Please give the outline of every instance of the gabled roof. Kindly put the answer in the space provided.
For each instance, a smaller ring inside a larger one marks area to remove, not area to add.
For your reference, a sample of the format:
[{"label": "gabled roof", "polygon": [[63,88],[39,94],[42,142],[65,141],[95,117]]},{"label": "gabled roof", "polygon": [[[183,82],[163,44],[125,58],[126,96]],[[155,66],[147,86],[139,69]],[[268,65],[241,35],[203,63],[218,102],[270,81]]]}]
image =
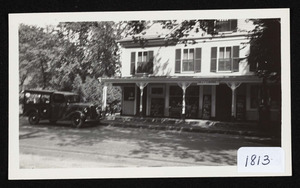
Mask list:
[{"label": "gabled roof", "polygon": [[[131,35],[124,38],[118,41],[118,42],[122,44],[134,42],[134,39],[143,39],[149,41],[167,41],[171,39],[172,39],[172,34],[181,26],[179,22],[176,26],[176,23],[172,28],[168,28],[160,22],[153,22],[151,26],[140,33],[135,35]],[[201,29],[200,30],[198,26],[198,22],[191,30],[187,31],[184,32],[184,36],[179,39],[179,41],[184,40],[206,39],[217,38],[222,38],[226,36],[231,37],[244,36],[248,34],[248,32],[243,29],[247,29],[249,30],[251,28],[245,28],[244,23],[241,30],[237,32],[223,32],[213,36],[207,33]]]},{"label": "gabled roof", "polygon": [[142,32],[138,34],[134,35],[131,35],[124,38],[118,41],[119,43],[131,41],[133,40],[133,37],[137,38],[141,38],[149,40],[154,39],[163,39],[170,35],[178,26],[176,28],[176,26],[172,29],[164,28],[163,24],[159,23],[152,23],[152,25],[148,28]]}]

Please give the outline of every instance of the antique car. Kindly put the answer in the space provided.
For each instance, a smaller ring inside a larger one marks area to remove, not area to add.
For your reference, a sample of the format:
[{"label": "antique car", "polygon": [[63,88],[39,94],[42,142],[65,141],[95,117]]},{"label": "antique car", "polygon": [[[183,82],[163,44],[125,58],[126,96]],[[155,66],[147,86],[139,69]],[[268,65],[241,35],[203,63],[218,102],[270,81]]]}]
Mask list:
[{"label": "antique car", "polygon": [[39,123],[40,120],[49,120],[50,123],[56,123],[56,121],[65,120],[71,121],[71,126],[78,128],[82,127],[86,121],[90,121],[99,122],[101,115],[101,110],[94,105],[93,104],[83,103],[80,102],[80,96],[74,93],[68,92],[51,91],[43,90],[25,90],[24,92],[23,111],[23,115],[28,116],[28,120],[31,125],[35,125]]}]

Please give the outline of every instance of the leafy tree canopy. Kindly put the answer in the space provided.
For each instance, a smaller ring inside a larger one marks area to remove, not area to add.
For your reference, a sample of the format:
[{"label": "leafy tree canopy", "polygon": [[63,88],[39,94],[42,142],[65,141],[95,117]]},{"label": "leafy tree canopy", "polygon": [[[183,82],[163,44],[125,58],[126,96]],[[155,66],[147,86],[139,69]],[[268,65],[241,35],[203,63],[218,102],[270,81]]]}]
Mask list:
[{"label": "leafy tree canopy", "polygon": [[250,41],[251,49],[249,54],[248,59],[250,66],[255,67],[257,75],[268,79],[275,80],[279,81],[281,74],[281,44],[280,19],[254,19],[256,20],[251,20],[255,26],[255,29],[251,33],[250,37]]}]

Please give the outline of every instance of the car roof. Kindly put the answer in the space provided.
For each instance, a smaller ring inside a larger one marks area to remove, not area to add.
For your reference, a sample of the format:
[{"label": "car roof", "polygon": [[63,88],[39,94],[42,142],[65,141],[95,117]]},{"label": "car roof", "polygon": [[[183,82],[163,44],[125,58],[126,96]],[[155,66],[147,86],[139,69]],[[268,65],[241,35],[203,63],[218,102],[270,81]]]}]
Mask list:
[{"label": "car roof", "polygon": [[55,92],[54,93],[54,94],[58,94],[69,95],[78,95],[76,93],[68,92],[61,91],[57,91]]},{"label": "car roof", "polygon": [[27,92],[37,94],[54,94],[52,93],[56,94],[71,95],[78,95],[75,93],[62,91],[58,91],[44,90],[24,90],[24,92]]},{"label": "car roof", "polygon": [[30,90],[24,90],[24,94],[26,92],[37,94],[50,94],[54,93],[54,91],[46,90],[32,90],[28,89]]}]

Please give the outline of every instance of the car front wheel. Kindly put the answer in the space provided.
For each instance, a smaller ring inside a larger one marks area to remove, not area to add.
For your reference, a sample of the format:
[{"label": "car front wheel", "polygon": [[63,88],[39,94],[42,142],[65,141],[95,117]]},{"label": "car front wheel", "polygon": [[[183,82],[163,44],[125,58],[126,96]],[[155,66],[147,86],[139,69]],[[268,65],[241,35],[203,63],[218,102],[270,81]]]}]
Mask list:
[{"label": "car front wheel", "polygon": [[39,116],[37,112],[34,112],[29,115],[28,120],[31,125],[35,125],[39,123]]},{"label": "car front wheel", "polygon": [[76,128],[78,128],[82,127],[83,123],[84,123],[84,119],[78,114],[77,114],[73,116],[72,119],[72,126]]}]

